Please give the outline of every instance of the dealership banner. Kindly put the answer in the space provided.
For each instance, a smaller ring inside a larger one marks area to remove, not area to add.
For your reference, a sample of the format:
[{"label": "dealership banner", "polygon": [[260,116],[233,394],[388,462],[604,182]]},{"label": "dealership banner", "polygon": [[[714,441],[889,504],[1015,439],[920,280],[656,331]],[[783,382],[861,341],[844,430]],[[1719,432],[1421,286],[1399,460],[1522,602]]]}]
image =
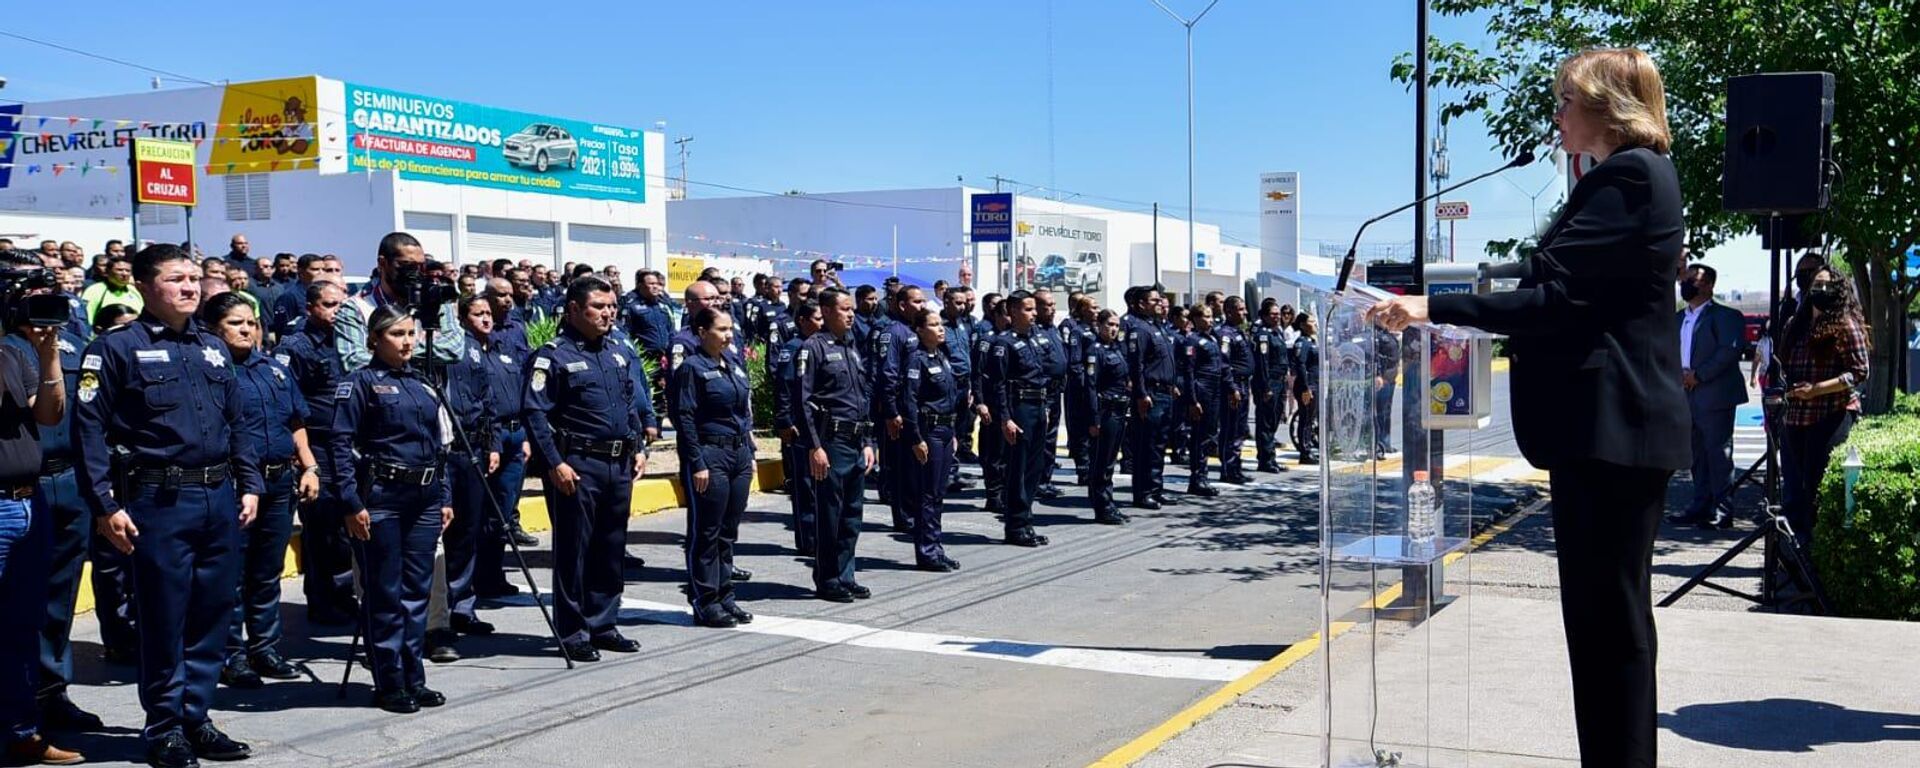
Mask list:
[{"label": "dealership banner", "polygon": [[319,149],[315,120],[317,116],[317,77],[300,77],[235,84],[223,88],[214,144],[207,164],[209,174],[273,172],[317,168]]},{"label": "dealership banner", "polygon": [[1004,243],[1013,241],[1013,193],[977,193],[971,196],[971,240],[977,243]]},{"label": "dealership banner", "polygon": [[644,131],[532,114],[348,83],[345,87],[348,119],[349,168],[354,171],[395,170],[404,178],[587,198],[645,202]]}]

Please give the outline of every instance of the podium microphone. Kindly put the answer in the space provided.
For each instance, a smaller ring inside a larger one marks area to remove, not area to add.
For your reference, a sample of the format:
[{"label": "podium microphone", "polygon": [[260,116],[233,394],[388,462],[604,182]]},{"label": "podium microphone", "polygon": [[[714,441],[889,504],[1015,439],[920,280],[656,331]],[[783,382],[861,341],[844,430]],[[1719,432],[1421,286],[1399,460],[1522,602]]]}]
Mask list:
[{"label": "podium microphone", "polygon": [[1454,184],[1414,201],[1367,220],[1360,227],[1342,261],[1334,294],[1343,294],[1348,284],[1355,262],[1358,243],[1366,228],[1372,224],[1504,171],[1529,165],[1537,158],[1532,148],[1528,148],[1504,165]]}]

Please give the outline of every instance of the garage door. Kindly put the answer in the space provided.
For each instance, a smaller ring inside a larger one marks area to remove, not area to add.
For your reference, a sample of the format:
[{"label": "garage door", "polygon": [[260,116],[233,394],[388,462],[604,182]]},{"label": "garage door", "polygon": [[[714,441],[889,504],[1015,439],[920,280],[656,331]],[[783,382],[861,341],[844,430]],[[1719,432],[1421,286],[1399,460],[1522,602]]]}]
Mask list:
[{"label": "garage door", "polygon": [[453,245],[453,216],[449,214],[406,211],[403,215],[403,229],[420,241],[424,251],[432,258],[445,263],[452,263],[456,256]]},{"label": "garage door", "polygon": [[599,269],[609,264],[615,265],[624,278],[646,263],[649,231],[643,228],[627,228],[578,224],[570,224],[568,229],[564,260],[590,264]]},{"label": "garage door", "polygon": [[479,263],[504,258],[517,262],[522,259],[529,259],[533,264],[555,265],[556,240],[553,222],[479,217],[468,216],[466,220],[466,248],[462,261]]}]

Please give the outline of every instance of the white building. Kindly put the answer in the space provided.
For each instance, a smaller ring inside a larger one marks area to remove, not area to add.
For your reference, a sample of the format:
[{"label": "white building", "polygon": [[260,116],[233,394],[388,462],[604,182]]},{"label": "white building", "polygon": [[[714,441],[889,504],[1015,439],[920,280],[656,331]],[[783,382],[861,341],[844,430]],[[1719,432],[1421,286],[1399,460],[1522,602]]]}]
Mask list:
[{"label": "white building", "polygon": [[[660,134],[409,94],[314,76],[63,101],[0,105],[0,230],[80,242],[91,253],[100,251],[107,231],[130,241],[137,222],[139,239],[178,242],[192,239],[208,255],[223,254],[233,234],[247,234],[255,258],[279,252],[338,254],[350,275],[370,272],[379,238],[393,229],[410,231],[434,257],[457,264],[503,257],[553,265],[569,261],[619,265],[624,272],[665,263],[664,141]],[[128,141],[140,137],[195,142],[199,204],[191,210],[147,204],[134,219]]]},{"label": "white building", "polygon": [[[1170,216],[1119,210],[1025,196],[1015,196],[1013,243],[970,244],[969,198],[990,190],[958,187],[678,200],[669,203],[669,246],[676,259],[751,258],[770,261],[781,278],[806,275],[809,262],[818,259],[846,263],[845,282],[879,284],[887,275],[898,274],[907,282],[925,286],[941,279],[958,284],[961,265],[972,266],[975,287],[987,291],[1040,286],[1094,291],[1101,306],[1119,308],[1128,285],[1160,283],[1179,301],[1186,301],[1190,264],[1187,222]],[[1201,223],[1195,227],[1196,291],[1238,293],[1260,270],[1260,249],[1224,243],[1217,225]]]}]

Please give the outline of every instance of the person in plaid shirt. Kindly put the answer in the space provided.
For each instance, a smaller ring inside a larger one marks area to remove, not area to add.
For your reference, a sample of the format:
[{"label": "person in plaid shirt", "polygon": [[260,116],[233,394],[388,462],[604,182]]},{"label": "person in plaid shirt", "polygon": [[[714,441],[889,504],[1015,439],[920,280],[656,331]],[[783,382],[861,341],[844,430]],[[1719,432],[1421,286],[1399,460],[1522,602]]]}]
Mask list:
[{"label": "person in plaid shirt", "polygon": [[1782,383],[1788,388],[1780,435],[1784,511],[1802,548],[1810,546],[1817,487],[1834,448],[1845,440],[1860,408],[1858,391],[1868,377],[1870,344],[1861,311],[1848,281],[1832,266],[1822,266],[1809,283],[1805,300],[1785,326],[1781,343]]}]

